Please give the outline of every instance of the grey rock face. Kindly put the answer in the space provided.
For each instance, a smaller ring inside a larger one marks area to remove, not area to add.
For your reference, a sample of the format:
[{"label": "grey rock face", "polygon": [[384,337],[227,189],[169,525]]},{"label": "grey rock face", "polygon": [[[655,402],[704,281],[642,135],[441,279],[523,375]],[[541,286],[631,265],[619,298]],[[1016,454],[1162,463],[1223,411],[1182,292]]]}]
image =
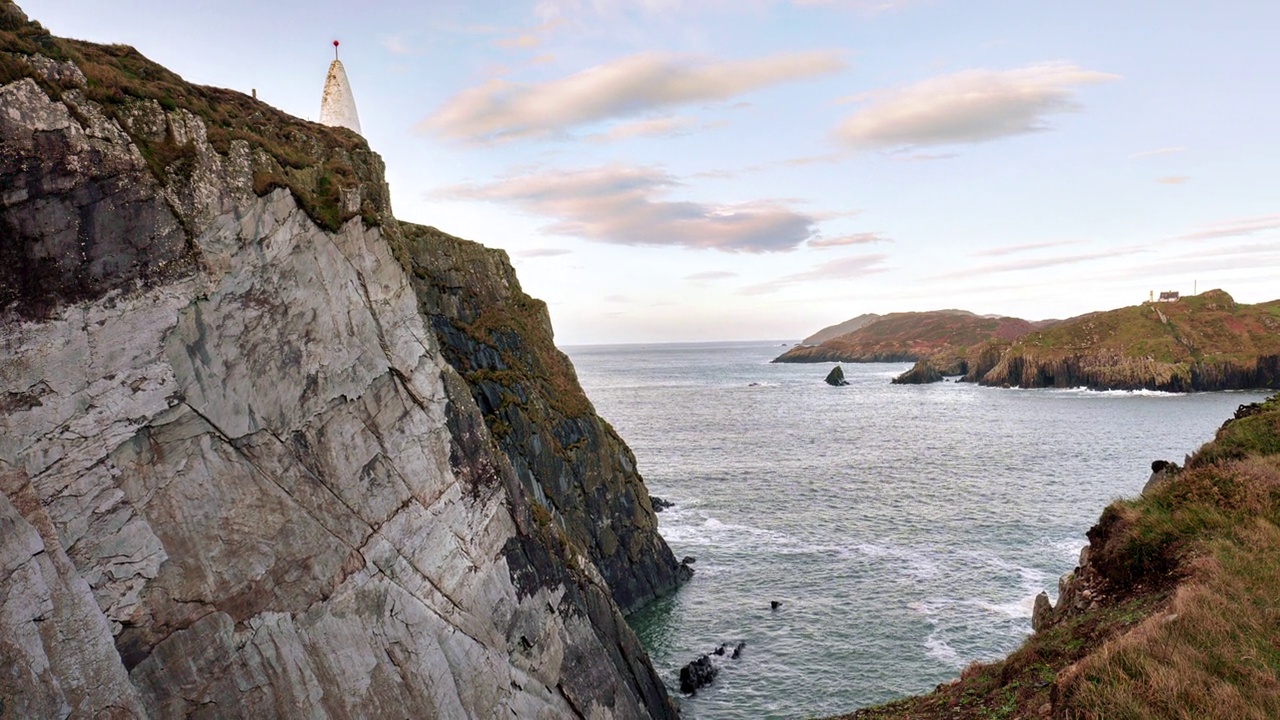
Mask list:
[{"label": "grey rock face", "polygon": [[423,314],[428,318],[446,359],[464,378],[489,427],[531,497],[600,570],[619,606],[627,613],[671,591],[692,575],[692,569],[678,562],[659,533],[653,502],[638,472],[631,451],[608,423],[598,416],[580,386],[570,360],[555,347],[550,319],[545,304],[525,294],[505,253],[426,227],[402,223],[398,254],[410,270]]},{"label": "grey rock face", "polygon": [[318,228],[285,190],[254,196],[240,150],[217,153],[192,115],[138,100],[133,121],[188,129],[197,167],[178,184],[158,185],[126,133],[82,98],[53,101],[30,79],[0,87],[0,170],[7,180],[0,215],[0,254],[42,274],[39,288],[6,266],[0,307],[0,662],[0,692],[21,716],[210,717],[671,717],[675,710],[593,564],[537,521],[520,483],[417,309],[417,298],[380,228],[353,220],[334,233]]}]

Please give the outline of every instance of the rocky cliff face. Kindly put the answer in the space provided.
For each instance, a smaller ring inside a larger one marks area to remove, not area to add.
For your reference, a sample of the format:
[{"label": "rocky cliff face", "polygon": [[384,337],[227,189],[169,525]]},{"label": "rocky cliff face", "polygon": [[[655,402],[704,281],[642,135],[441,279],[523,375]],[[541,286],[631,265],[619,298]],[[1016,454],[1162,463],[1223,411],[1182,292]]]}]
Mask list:
[{"label": "rocky cliff face", "polygon": [[627,613],[669,592],[693,572],[678,563],[657,531],[657,519],[631,451],[606,422],[599,418],[579,385],[570,361],[554,347],[552,328],[545,304],[525,294],[504,252],[456,238],[432,228],[402,223],[399,250],[411,274],[422,312],[430,321],[445,358],[464,378],[491,431],[529,493],[578,547],[584,548],[607,581],[619,606]]},{"label": "rocky cliff face", "polygon": [[[0,3],[0,254],[0,651],[2,712],[17,717],[671,717],[672,705],[590,558],[555,524],[542,521],[506,455],[500,451],[466,385],[444,358],[388,240],[400,231],[389,215],[377,157],[345,133],[298,122],[292,146],[272,147],[271,137],[210,125],[219,92],[179,85],[184,104],[132,93],[104,103],[101,54],[139,64],[137,53],[49,39],[5,0]],[[268,125],[275,111],[256,109]]]}]

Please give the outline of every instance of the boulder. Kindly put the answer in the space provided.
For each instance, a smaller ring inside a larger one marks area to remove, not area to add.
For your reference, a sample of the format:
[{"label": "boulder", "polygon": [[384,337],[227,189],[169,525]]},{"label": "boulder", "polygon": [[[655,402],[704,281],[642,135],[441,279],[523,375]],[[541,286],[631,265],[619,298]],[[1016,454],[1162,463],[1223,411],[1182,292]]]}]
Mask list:
[{"label": "boulder", "polygon": [[1169,461],[1157,460],[1152,463],[1152,473],[1142,490],[1141,494],[1145,496],[1151,490],[1173,478],[1181,469],[1177,464]]},{"label": "boulder", "polygon": [[911,369],[890,381],[894,384],[925,384],[943,381],[944,377],[941,373],[930,361],[921,359]]},{"label": "boulder", "polygon": [[844,386],[849,384],[844,377],[843,369],[840,365],[836,365],[825,378],[826,383],[833,386]]},{"label": "boulder", "polygon": [[698,689],[706,686],[712,683],[718,673],[718,669],[711,661],[709,656],[705,654],[683,667],[680,672],[680,686],[681,692],[690,695],[694,695]]},{"label": "boulder", "polygon": [[1035,597],[1032,619],[1032,624],[1033,630],[1037,632],[1047,626],[1052,616],[1053,607],[1046,592],[1042,591]]}]

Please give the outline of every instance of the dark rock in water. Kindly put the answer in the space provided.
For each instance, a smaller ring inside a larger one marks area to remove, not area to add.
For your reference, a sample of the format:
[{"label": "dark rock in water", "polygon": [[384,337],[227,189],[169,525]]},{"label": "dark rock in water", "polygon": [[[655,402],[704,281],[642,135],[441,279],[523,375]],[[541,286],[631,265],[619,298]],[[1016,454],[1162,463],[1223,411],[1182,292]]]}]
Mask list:
[{"label": "dark rock in water", "polygon": [[723,656],[726,652],[727,644],[722,644],[716,648],[713,653],[718,656]]},{"label": "dark rock in water", "polygon": [[761,385],[761,383],[757,382],[752,382],[748,384],[748,387],[757,387]]},{"label": "dark rock in water", "polygon": [[682,693],[691,695],[696,694],[697,689],[704,687],[712,683],[718,673],[718,668],[711,661],[708,655],[705,654],[683,667],[680,672],[680,688]]},{"label": "dark rock in water", "polygon": [[741,655],[746,646],[746,642],[743,641],[738,642],[733,651],[731,657],[734,659],[738,659]]},{"label": "dark rock in water", "polygon": [[697,561],[696,557],[692,556],[686,556],[681,560],[681,564],[687,565],[691,565],[696,563]]},{"label": "dark rock in water", "polygon": [[825,379],[826,383],[833,386],[844,386],[849,384],[844,378],[843,368],[839,365],[836,365],[830,372]]},{"label": "dark rock in water", "polygon": [[666,509],[674,506],[674,503],[654,495],[650,495],[650,499],[651,505],[655,513],[661,512]]},{"label": "dark rock in water", "polygon": [[775,600],[770,602],[770,608],[775,611],[779,609],[782,603]]},{"label": "dark rock in water", "polygon": [[890,381],[894,384],[925,384],[943,381],[944,377],[934,365],[927,360],[921,359],[911,369]]}]

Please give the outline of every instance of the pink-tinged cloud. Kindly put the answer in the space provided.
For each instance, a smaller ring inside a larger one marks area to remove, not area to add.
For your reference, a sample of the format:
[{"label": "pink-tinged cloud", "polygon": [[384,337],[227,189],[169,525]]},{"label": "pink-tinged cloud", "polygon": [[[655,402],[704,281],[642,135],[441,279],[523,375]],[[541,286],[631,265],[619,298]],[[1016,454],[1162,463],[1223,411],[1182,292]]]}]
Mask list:
[{"label": "pink-tinged cloud", "polygon": [[618,124],[605,133],[591,136],[587,139],[602,141],[613,141],[624,140],[642,137],[672,137],[688,133],[698,126],[697,118],[687,117],[662,117],[657,118],[633,121]]},{"label": "pink-tinged cloud", "polygon": [[930,279],[952,279],[1010,272],[1027,271],[1059,266],[1075,264],[1145,252],[1146,248],[1136,247],[1128,247],[1096,252],[1026,259],[964,268],[949,272],[930,276]]},{"label": "pink-tinged cloud", "polygon": [[734,278],[738,276],[738,272],[728,271],[705,271],[685,276],[684,280],[699,281],[708,281]]},{"label": "pink-tinged cloud", "polygon": [[1156,182],[1161,184],[1174,185],[1186,184],[1191,178],[1187,176],[1166,176],[1157,179]]},{"label": "pink-tinged cloud", "polygon": [[1075,95],[1078,86],[1118,80],[1118,75],[1086,70],[1068,64],[1046,64],[1005,71],[971,70],[929,79],[906,87],[874,93],[863,108],[853,114],[836,131],[837,137],[854,148],[891,148],[979,143],[1048,129],[1047,116],[1081,109]]},{"label": "pink-tinged cloud", "polygon": [[1227,221],[1208,226],[1200,230],[1180,236],[1175,239],[1184,240],[1204,240],[1244,236],[1266,231],[1280,229],[1280,214],[1275,214],[1251,218],[1246,218]]},{"label": "pink-tinged cloud", "polygon": [[864,232],[829,238],[814,238],[807,243],[809,247],[818,248],[824,248],[887,242],[893,241],[877,232]]},{"label": "pink-tinged cloud", "polygon": [[720,62],[701,62],[687,56],[662,53],[645,53],[622,58],[566,77],[537,84],[516,83],[496,78],[457,94],[419,125],[419,130],[437,133],[445,137],[474,142],[563,135],[577,127],[608,120],[630,118],[691,103],[724,100],[766,87],[836,72],[847,66],[838,53],[829,51],[780,54],[756,59]]},{"label": "pink-tinged cloud", "polygon": [[1186,147],[1181,146],[1175,147],[1167,147],[1133,153],[1129,157],[1131,160],[1179,153],[1185,151]]},{"label": "pink-tinged cloud", "polygon": [[531,258],[556,257],[571,254],[572,250],[561,248],[536,248],[515,253],[517,256],[523,258]]},{"label": "pink-tinged cloud", "polygon": [[1018,244],[994,248],[974,252],[970,255],[977,257],[983,257],[1002,256],[1055,247],[1078,244],[1078,241],[1072,240],[1062,240],[1033,243]]},{"label": "pink-tinged cloud", "polygon": [[616,165],[577,171],[557,171],[511,178],[484,185],[463,185],[444,189],[439,194],[453,198],[511,204],[533,214],[553,219],[543,230],[549,234],[577,237],[604,243],[643,246],[673,246],[754,253],[792,250],[815,235],[816,219],[777,202],[716,204],[665,199],[680,182],[659,169]]},{"label": "pink-tinged cloud", "polygon": [[890,269],[882,264],[890,257],[885,254],[863,254],[834,259],[814,267],[810,270],[788,275],[775,280],[745,287],[738,292],[744,295],[758,295],[771,293],[793,284],[837,280],[849,280],[884,272]]}]

